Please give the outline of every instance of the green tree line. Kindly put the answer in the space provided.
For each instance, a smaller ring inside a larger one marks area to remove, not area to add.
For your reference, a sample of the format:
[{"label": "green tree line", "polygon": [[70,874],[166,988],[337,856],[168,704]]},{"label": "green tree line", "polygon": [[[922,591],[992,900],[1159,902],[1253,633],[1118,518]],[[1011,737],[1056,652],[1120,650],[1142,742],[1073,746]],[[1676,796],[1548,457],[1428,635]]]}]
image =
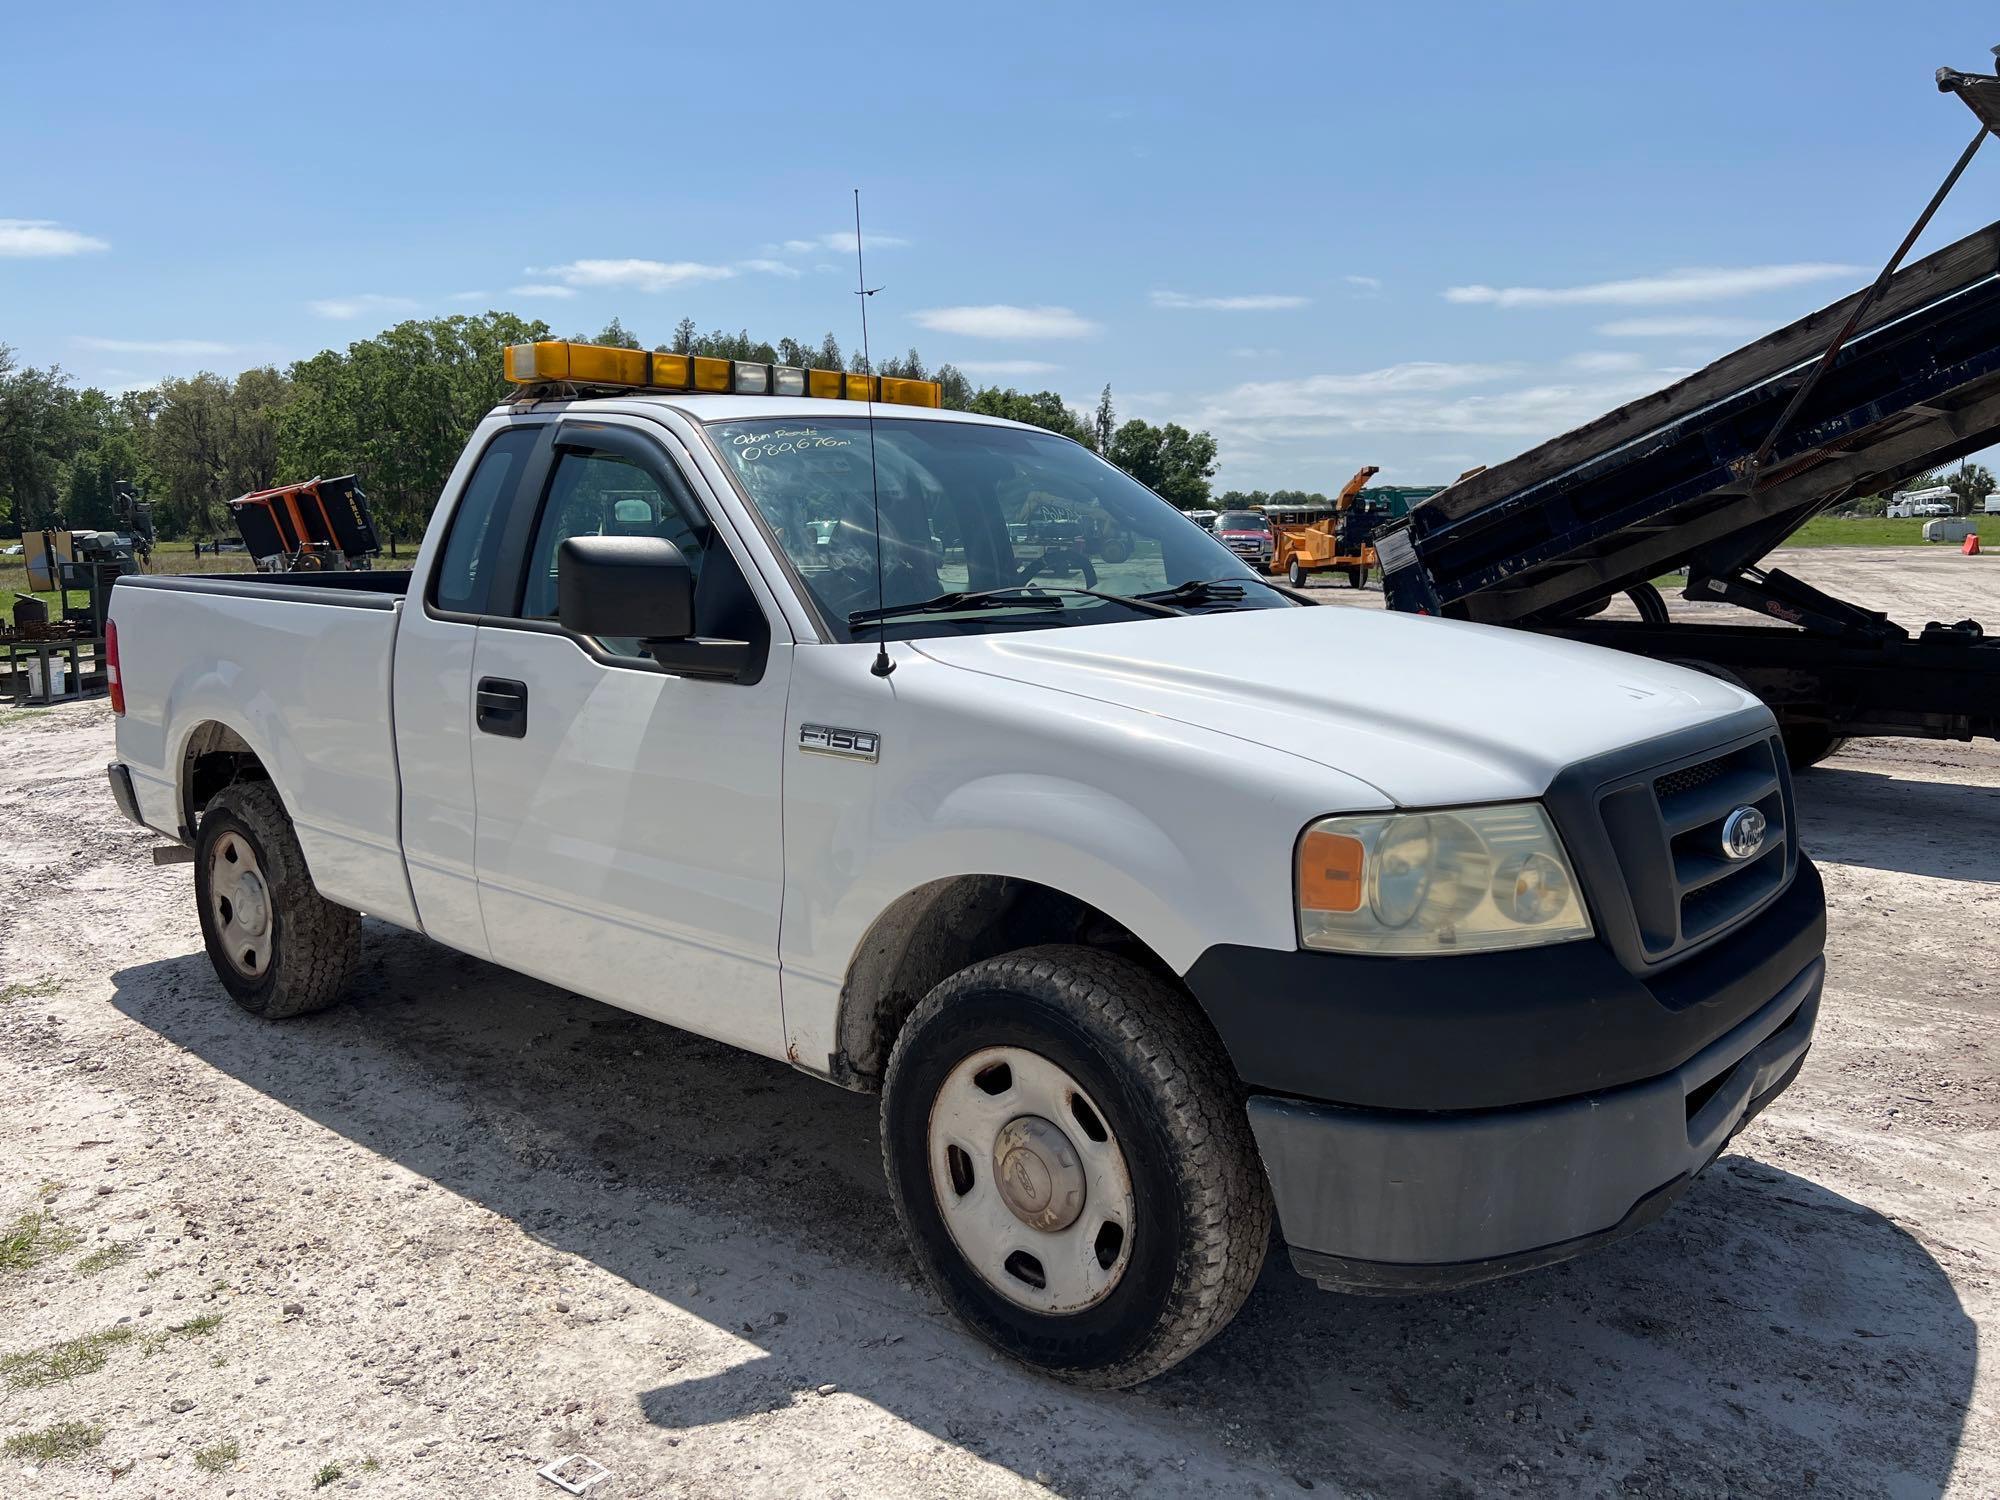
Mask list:
[{"label": "green tree line", "polygon": [[[505,345],[554,337],[545,322],[493,312],[404,322],[371,337],[279,368],[261,365],[230,377],[206,371],[115,394],[77,385],[60,367],[26,368],[0,343],[0,536],[61,522],[80,528],[113,527],[115,485],[128,482],[153,503],[156,529],[163,538],[212,537],[232,530],[225,502],[250,491],[321,475],[358,473],[384,535],[406,541],[419,536],[470,431],[485,412],[508,397],[500,359]],[[875,373],[940,382],[944,407],[1029,422],[1085,444],[1185,509],[1207,504],[1217,445],[1209,434],[1132,419],[1119,424],[1108,385],[1092,413],[1075,411],[1056,392],[974,385],[953,365],[928,366],[915,348],[875,362]],[[685,317],[661,350],[810,367],[866,372],[870,363],[857,352],[845,354],[831,332],[818,341],[752,339],[747,331],[702,333]],[[643,342],[616,320],[579,340],[642,349]]]}]

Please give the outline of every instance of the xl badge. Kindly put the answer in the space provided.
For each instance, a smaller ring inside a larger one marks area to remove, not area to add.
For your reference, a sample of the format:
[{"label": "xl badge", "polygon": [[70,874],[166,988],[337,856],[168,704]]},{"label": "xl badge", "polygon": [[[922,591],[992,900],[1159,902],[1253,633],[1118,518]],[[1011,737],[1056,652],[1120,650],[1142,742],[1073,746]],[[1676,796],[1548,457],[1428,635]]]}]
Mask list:
[{"label": "xl badge", "polygon": [[879,760],[880,738],[876,732],[807,723],[800,726],[799,747],[801,751],[875,763]]},{"label": "xl badge", "polygon": [[1721,832],[1722,852],[1729,861],[1740,862],[1756,856],[1763,848],[1767,825],[1765,816],[1754,806],[1735,807],[1724,820]]}]

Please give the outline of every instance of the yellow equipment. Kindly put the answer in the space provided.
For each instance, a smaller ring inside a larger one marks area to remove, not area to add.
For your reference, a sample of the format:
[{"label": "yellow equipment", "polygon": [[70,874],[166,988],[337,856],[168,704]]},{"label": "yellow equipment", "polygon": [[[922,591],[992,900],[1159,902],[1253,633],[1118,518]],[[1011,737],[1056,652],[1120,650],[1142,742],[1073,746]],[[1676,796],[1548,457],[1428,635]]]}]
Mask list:
[{"label": "yellow equipment", "polygon": [[1362,588],[1378,559],[1366,535],[1366,514],[1355,507],[1359,494],[1380,468],[1371,464],[1358,471],[1338,494],[1331,512],[1306,520],[1307,511],[1297,512],[1299,519],[1287,520],[1285,511],[1267,507],[1265,513],[1272,522],[1274,543],[1270,572],[1285,574],[1293,587],[1303,587],[1308,573],[1338,569],[1345,571],[1351,587]]},{"label": "yellow equipment", "polygon": [[869,375],[561,341],[542,341],[506,347],[503,358],[504,378],[520,387],[523,400],[550,387],[613,388],[813,397],[882,402],[934,408],[941,407],[941,386],[938,382]]}]

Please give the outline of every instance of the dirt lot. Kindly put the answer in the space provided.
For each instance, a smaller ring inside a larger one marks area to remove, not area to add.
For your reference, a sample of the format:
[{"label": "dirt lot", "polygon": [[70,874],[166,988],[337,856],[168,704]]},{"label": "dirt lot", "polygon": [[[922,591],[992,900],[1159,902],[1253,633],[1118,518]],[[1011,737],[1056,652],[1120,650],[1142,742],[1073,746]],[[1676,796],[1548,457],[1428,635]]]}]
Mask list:
[{"label": "dirt lot", "polygon": [[2000,1492],[2000,1379],[1979,1345],[2000,1335],[2000,907],[2000,748],[1872,742],[1800,780],[1801,816],[1833,901],[1830,982],[1819,1041],[1801,1078],[1659,1225],[1592,1259],[1439,1299],[1371,1301],[1319,1294],[1276,1257],[1233,1329],[1174,1373],[1133,1394],[1080,1394],[1000,1362],[956,1330],[914,1280],[879,1179],[873,1102],[372,925],[352,1000],[301,1023],[256,1023],[225,1001],[200,951],[187,866],[156,869],[102,786],[112,727],[101,703],[0,719],[0,1237],[0,1393],[0,1441],[75,1421],[103,1436],[71,1461],[0,1463],[19,1495],[301,1495],[310,1494],[554,1496],[534,1467],[579,1450],[613,1471],[590,1496],[1080,1496],[1589,1494],[1990,1496]]}]

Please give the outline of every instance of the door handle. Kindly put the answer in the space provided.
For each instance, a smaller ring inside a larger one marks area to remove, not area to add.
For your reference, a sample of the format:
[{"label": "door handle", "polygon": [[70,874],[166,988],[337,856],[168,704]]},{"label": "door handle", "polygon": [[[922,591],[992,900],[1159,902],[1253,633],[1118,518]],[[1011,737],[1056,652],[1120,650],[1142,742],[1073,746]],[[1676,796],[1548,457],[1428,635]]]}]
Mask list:
[{"label": "door handle", "polygon": [[475,723],[481,732],[507,737],[522,738],[526,735],[528,691],[525,683],[515,680],[486,677],[478,681],[475,698]]}]

